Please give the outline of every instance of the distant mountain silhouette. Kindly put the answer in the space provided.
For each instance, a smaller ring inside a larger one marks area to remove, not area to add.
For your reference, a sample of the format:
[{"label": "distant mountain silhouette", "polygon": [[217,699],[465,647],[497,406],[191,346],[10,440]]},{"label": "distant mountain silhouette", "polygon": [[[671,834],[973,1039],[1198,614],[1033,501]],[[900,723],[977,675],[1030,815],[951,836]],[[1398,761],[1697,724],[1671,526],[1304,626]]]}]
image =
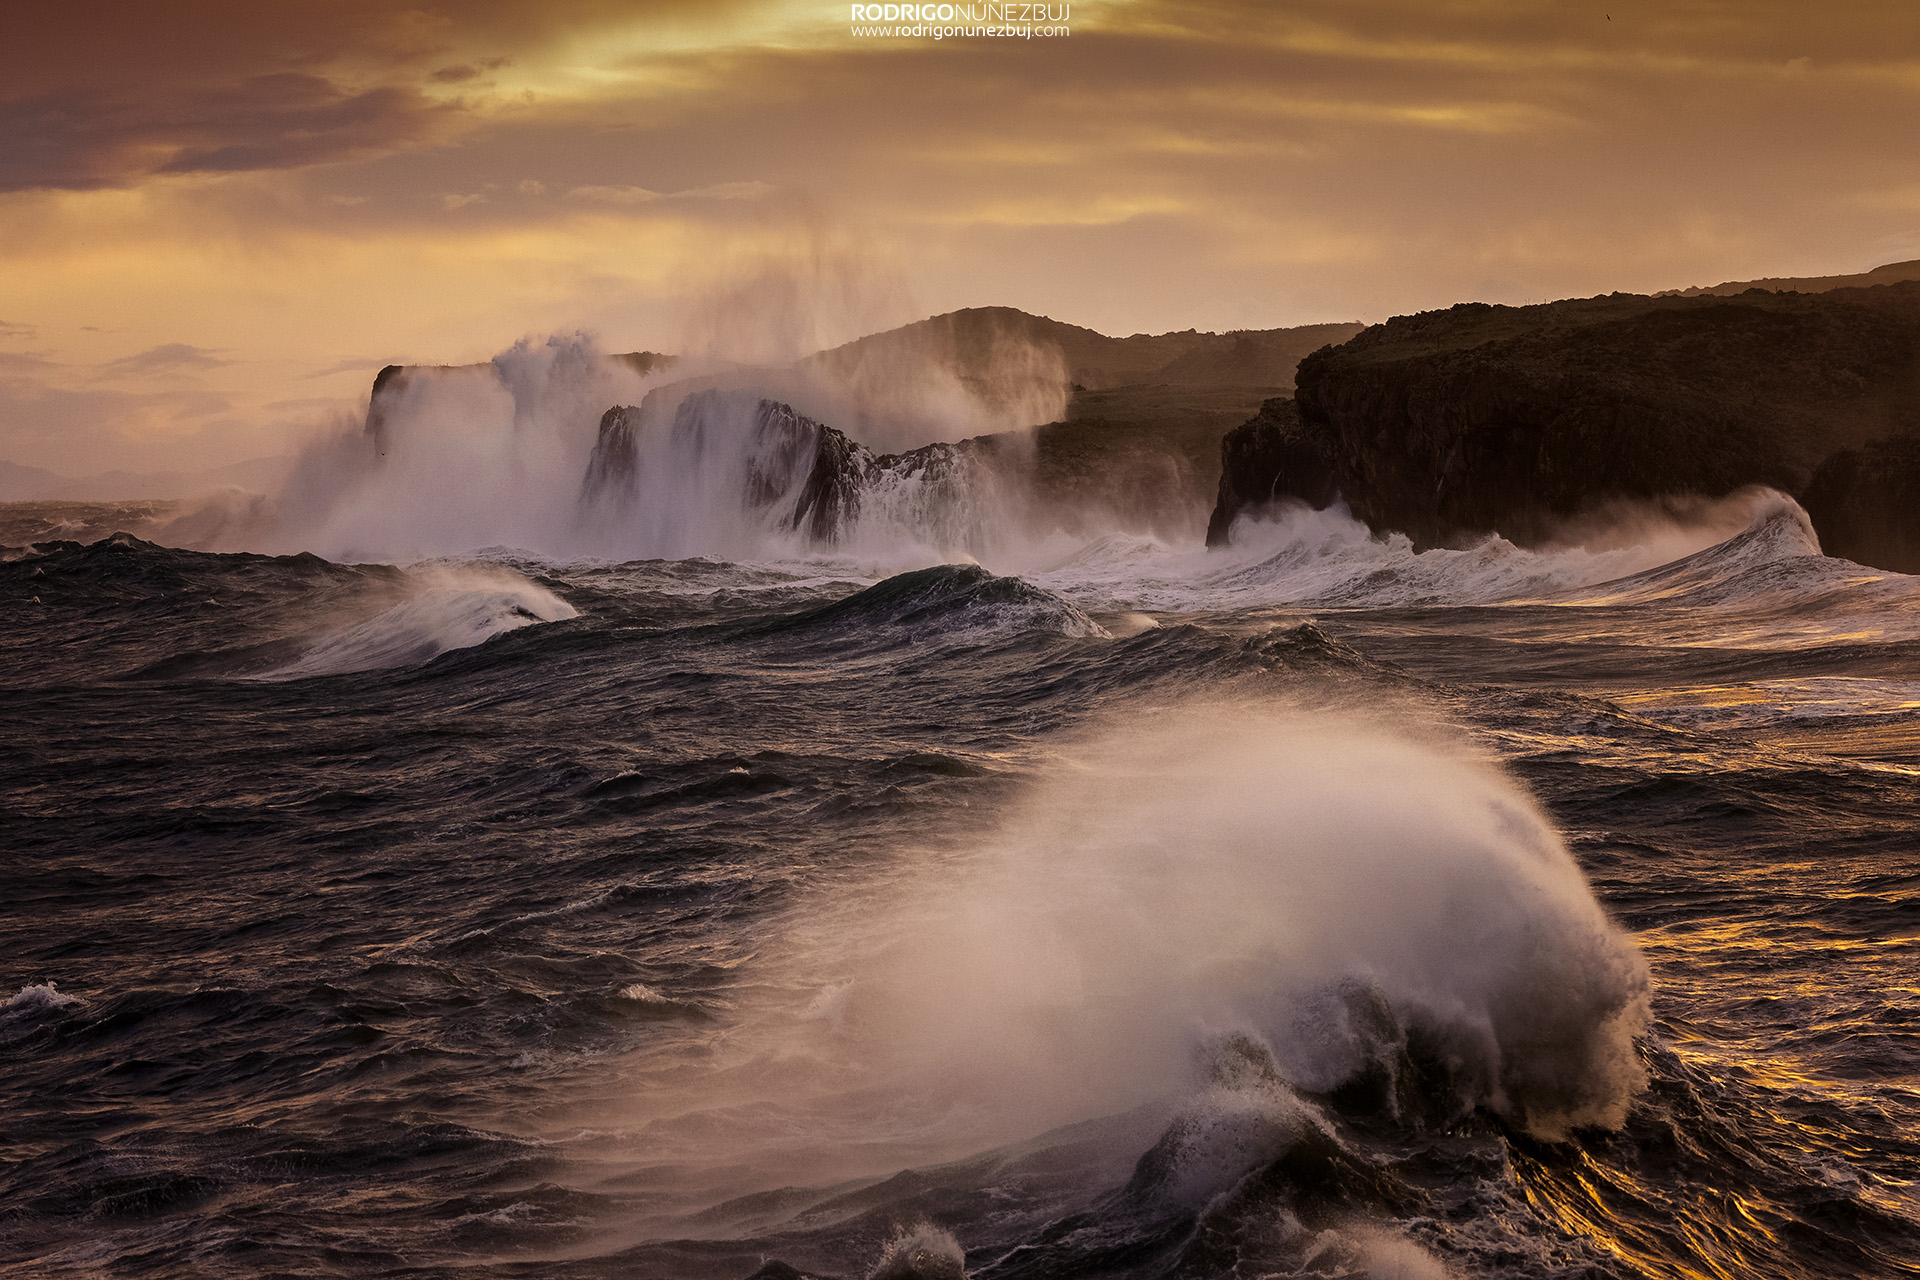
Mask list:
[{"label": "distant mountain silhouette", "polygon": [[1868,287],[1920,280],[1920,259],[1884,265],[1860,274],[1814,277],[1777,277],[1665,291],[1652,295],[1659,297],[1735,296],[1751,289],[1780,292],[1819,293],[1836,289]]},{"label": "distant mountain silhouette", "polygon": [[1059,353],[1065,376],[1085,390],[1099,390],[1129,385],[1238,386],[1292,387],[1295,365],[1314,349],[1353,337],[1365,327],[1357,322],[1217,333],[1191,330],[1120,338],[1008,307],[981,307],[955,311],[861,338],[806,359],[839,371],[908,357],[936,359],[967,378],[993,376],[1010,348],[1020,346]]},{"label": "distant mountain silhouette", "polygon": [[268,492],[278,487],[292,464],[290,456],[251,459],[201,471],[134,472],[117,470],[73,478],[40,468],[0,461],[0,501],[109,501],[175,498],[226,488],[237,488],[254,492]]}]

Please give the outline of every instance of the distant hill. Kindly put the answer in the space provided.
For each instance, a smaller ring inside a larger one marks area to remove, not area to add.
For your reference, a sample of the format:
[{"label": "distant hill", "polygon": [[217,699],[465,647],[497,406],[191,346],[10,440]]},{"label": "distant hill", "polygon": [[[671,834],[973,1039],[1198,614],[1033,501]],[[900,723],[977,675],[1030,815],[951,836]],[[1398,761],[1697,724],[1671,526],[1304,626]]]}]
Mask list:
[{"label": "distant hill", "polygon": [[67,478],[47,470],[4,461],[0,461],[0,501],[8,502],[34,500],[52,496],[56,487],[69,482]]},{"label": "distant hill", "polygon": [[1820,293],[1842,288],[1859,288],[1920,280],[1920,259],[1884,265],[1860,274],[1814,277],[1790,277],[1768,278],[1665,291],[1652,296],[1663,297],[1735,296],[1751,289],[1779,292]]},{"label": "distant hill", "polygon": [[1010,353],[1020,347],[1058,354],[1065,376],[1080,388],[1095,390],[1134,385],[1235,386],[1291,387],[1298,362],[1319,347],[1346,341],[1366,327],[1356,322],[1221,333],[1186,331],[1118,338],[1006,306],[962,309],[861,338],[803,360],[843,375],[878,365],[931,358],[966,377],[985,377],[1005,364]]},{"label": "distant hill", "polygon": [[113,501],[175,498],[227,488],[238,488],[261,494],[277,489],[293,462],[288,456],[251,459],[199,472],[175,471],[146,473],[117,470],[81,477],[69,477],[44,469],[0,461],[0,501]]}]

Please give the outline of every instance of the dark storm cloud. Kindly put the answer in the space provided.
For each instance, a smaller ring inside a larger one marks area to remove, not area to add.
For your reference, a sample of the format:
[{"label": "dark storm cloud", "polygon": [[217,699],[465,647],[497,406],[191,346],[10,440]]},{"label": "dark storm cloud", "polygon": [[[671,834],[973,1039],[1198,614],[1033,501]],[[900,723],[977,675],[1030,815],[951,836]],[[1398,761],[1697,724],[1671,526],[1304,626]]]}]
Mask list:
[{"label": "dark storm cloud", "polygon": [[21,8],[0,23],[0,192],[40,188],[79,190],[131,185],[154,173],[227,172],[297,168],[399,150],[444,138],[460,116],[459,103],[436,102],[423,89],[476,82],[512,62],[513,52],[613,16],[687,12],[696,6],[568,0],[532,5],[501,0],[420,3],[402,7],[370,0],[176,0],[82,0],[73,4]]},{"label": "dark storm cloud", "polygon": [[174,96],[140,99],[122,97],[111,88],[78,90],[0,103],[0,133],[9,143],[0,153],[0,190],[87,189],[127,184],[150,174],[285,169],[370,156],[428,140],[454,108],[431,103],[410,87],[382,87],[351,95],[320,76],[282,72]]}]

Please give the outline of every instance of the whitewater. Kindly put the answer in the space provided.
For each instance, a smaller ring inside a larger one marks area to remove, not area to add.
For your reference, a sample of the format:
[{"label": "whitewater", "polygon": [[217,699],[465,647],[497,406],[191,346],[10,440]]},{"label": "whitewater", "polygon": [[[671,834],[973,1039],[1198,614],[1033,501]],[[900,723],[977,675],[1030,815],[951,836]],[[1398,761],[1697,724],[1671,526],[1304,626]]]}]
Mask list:
[{"label": "whitewater", "polygon": [[0,916],[0,1262],[20,1275],[821,1276],[1877,1277],[1920,1274],[1920,849],[1920,581],[1828,558],[1792,500],[1766,491],[1619,519],[1562,546],[1418,548],[1333,508],[1269,510],[1215,551],[1111,507],[1065,519],[1022,489],[1020,440],[830,434],[836,388],[722,370],[674,385],[560,339],[405,383],[378,416],[312,445],[282,494],[178,508],[0,506],[0,713],[7,912]]}]

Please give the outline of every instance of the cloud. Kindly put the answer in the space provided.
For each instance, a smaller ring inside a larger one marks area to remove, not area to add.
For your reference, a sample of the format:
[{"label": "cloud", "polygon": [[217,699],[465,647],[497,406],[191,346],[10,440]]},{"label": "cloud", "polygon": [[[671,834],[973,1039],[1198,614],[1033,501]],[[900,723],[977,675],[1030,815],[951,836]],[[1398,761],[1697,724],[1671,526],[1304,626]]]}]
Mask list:
[{"label": "cloud", "polygon": [[381,368],[396,361],[376,358],[351,358],[342,360],[325,368],[301,375],[305,379],[313,379],[332,376],[349,372],[355,372]]},{"label": "cloud", "polygon": [[269,402],[261,406],[264,411],[280,414],[292,413],[310,415],[317,411],[334,412],[349,409],[354,402],[344,397],[304,397]]},{"label": "cloud", "polygon": [[436,70],[429,77],[433,82],[443,84],[462,84],[478,79],[487,72],[497,70],[512,63],[512,59],[503,56],[481,60],[473,64],[443,67]]},{"label": "cloud", "polygon": [[582,185],[571,188],[565,193],[568,199],[592,203],[612,205],[634,205],[650,203],[663,199],[661,193],[635,186]]},{"label": "cloud", "polygon": [[765,198],[779,189],[772,184],[759,181],[732,181],[672,193],[669,198],[686,199],[757,200]]},{"label": "cloud", "polygon": [[[722,182],[689,189],[664,193],[636,186],[580,185],[566,191],[566,198],[587,203],[616,206],[638,206],[665,200],[735,200],[748,201],[762,199],[778,190],[776,186],[766,182],[749,180]],[[522,182],[519,189],[530,194],[538,194],[545,190],[538,182]]]},{"label": "cloud", "polygon": [[101,375],[110,377],[176,374],[222,367],[232,362],[221,358],[218,352],[182,343],[163,344],[135,354],[108,362],[101,367]]},{"label": "cloud", "polygon": [[151,175],[292,169],[367,157],[421,145],[445,134],[459,113],[458,106],[433,102],[411,87],[388,86],[350,93],[322,77],[297,72],[253,76],[230,84],[194,87],[149,98],[135,98],[109,85],[78,87],[47,95],[0,102],[0,192],[45,188],[79,190],[129,185]]},{"label": "cloud", "polygon": [[36,335],[37,330],[36,326],[0,321],[0,340],[19,340],[30,339]]},{"label": "cloud", "polygon": [[84,326],[176,339],[236,363],[204,378],[244,405],[278,402],[298,380],[377,368],[345,354],[386,350],[434,361],[480,360],[530,329],[599,326],[611,347],[671,347],[708,274],[816,224],[895,264],[914,315],[1000,302],[1119,333],[1385,317],[1488,291],[1530,298],[1853,270],[1919,254],[1908,124],[1920,110],[1920,49],[1907,4],[1873,0],[1834,9],[1792,0],[1609,0],[1606,14],[1559,0],[1117,0],[1073,6],[1073,38],[1054,42],[855,40],[825,0],[413,0],[401,7],[370,0],[97,0],[84,36],[58,9],[32,12],[0,39],[0,202],[0,265],[11,350],[77,340],[61,376],[80,389],[108,388],[82,360],[106,357]]}]

